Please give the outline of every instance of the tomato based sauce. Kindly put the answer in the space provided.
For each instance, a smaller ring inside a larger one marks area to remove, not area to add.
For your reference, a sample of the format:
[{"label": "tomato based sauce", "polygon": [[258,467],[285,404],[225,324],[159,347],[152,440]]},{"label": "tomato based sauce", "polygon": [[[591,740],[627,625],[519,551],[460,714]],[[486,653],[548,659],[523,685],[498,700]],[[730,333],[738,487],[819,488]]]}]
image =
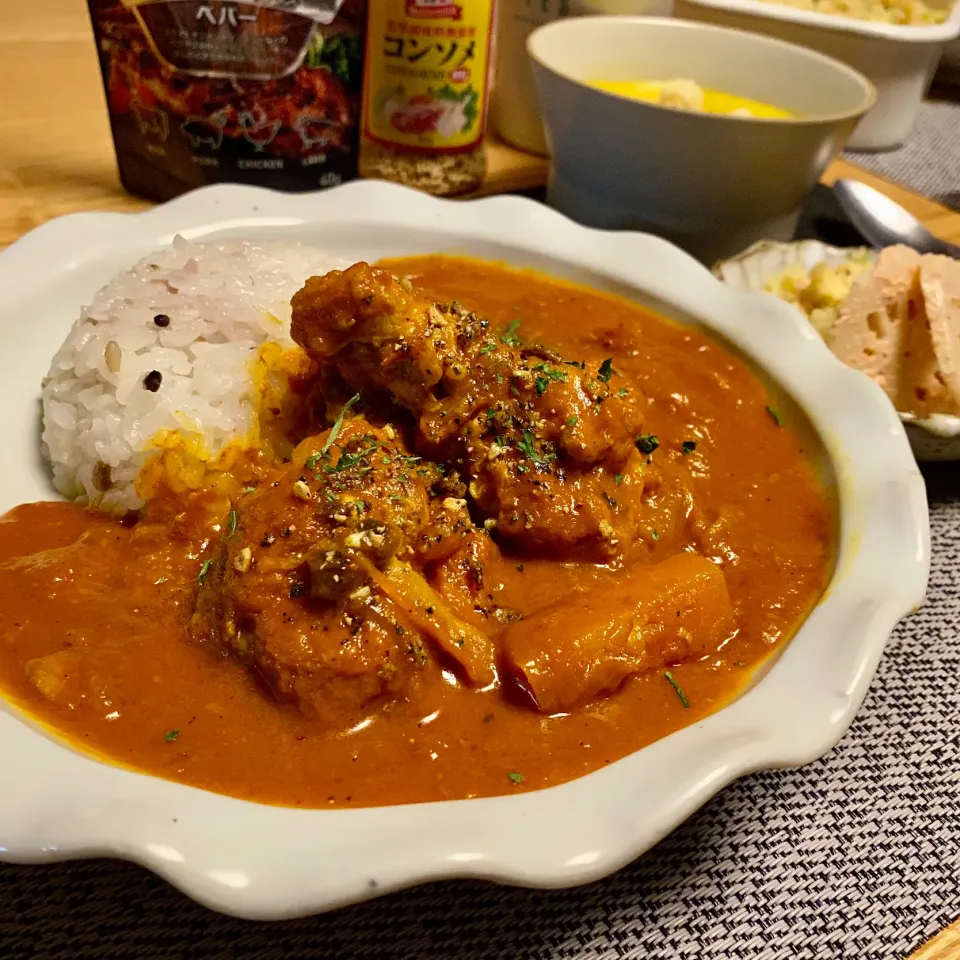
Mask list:
[{"label": "tomato based sauce", "polygon": [[[538,712],[507,684],[471,689],[446,665],[424,670],[403,695],[347,728],[329,726],[276,699],[249,665],[187,635],[205,551],[223,519],[222,504],[210,493],[152,504],[145,520],[124,523],[74,504],[42,503],[19,506],[3,518],[0,542],[0,686],[9,700],[78,747],[125,766],[215,791],[267,803],[309,807],[378,805],[503,794],[554,785],[591,772],[721,708],[741,691],[757,667],[792,634],[825,588],[833,565],[834,506],[805,455],[801,438],[771,409],[768,394],[742,361],[703,334],[665,320],[622,299],[495,265],[438,256],[391,261],[389,266],[439,301],[457,300],[491,319],[491,329],[515,331],[586,364],[611,363],[647,397],[646,429],[660,441],[651,457],[668,459],[687,485],[710,556],[723,570],[738,629],[708,656],[635,675],[612,692],[569,710]],[[497,603],[526,617],[576,591],[615,590],[628,579],[616,564],[526,557],[506,550],[485,585]],[[650,560],[664,560],[678,549],[650,530]]]}]

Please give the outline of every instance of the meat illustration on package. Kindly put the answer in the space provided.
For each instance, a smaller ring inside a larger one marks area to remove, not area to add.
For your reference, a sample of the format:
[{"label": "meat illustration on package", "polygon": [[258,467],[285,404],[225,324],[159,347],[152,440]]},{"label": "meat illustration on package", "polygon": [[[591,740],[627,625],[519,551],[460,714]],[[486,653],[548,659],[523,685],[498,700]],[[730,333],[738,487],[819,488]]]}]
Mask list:
[{"label": "meat illustration on package", "polygon": [[334,185],[356,176],[366,1],[360,0],[89,0],[121,178],[128,191],[159,201],[211,182],[236,181],[295,191]]}]

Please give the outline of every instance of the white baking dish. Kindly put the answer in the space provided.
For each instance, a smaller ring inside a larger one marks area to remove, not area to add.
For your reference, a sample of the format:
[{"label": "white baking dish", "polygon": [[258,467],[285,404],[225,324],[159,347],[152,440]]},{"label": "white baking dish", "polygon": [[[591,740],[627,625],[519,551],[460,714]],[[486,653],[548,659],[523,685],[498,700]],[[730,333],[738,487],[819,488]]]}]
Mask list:
[{"label": "white baking dish", "polygon": [[[877,102],[861,121],[848,142],[847,148],[869,150],[892,149],[902,144],[912,129],[923,97],[930,83],[946,44],[960,36],[960,2],[953,2],[950,15],[943,24],[927,26],[898,26],[806,11],[761,0],[676,0],[674,7],[676,17],[707,22],[760,33],[811,48],[842,61],[864,74],[877,88]],[[928,0],[931,7],[951,7],[951,0]]]}]

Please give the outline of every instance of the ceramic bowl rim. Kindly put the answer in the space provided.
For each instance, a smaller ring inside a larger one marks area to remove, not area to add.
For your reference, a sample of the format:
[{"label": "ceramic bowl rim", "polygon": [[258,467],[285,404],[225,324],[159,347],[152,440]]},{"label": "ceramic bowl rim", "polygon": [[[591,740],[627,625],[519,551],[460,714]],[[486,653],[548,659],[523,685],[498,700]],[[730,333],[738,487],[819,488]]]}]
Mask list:
[{"label": "ceramic bowl rim", "polygon": [[[859,118],[869,111],[877,102],[877,91],[872,81],[859,71],[833,58],[814,50],[786,41],[729,27],[669,17],[611,15],[600,18],[592,16],[562,18],[545,24],[532,31],[525,42],[528,55],[535,64],[553,76],[574,84],[599,96],[609,97],[630,105],[629,109],[639,108],[639,112],[653,111],[657,114],[717,123],[732,123],[780,126],[828,126]],[[624,27],[632,29],[679,29],[730,36],[773,50],[786,50],[819,63],[824,68],[845,76],[861,85],[863,100],[857,107],[846,110],[786,117],[751,117],[709,113],[704,111],[679,111],[660,105],[637,100],[595,87],[571,75],[551,60],[545,59],[541,48],[545,38],[552,34],[576,30],[587,22],[597,29]]]}]

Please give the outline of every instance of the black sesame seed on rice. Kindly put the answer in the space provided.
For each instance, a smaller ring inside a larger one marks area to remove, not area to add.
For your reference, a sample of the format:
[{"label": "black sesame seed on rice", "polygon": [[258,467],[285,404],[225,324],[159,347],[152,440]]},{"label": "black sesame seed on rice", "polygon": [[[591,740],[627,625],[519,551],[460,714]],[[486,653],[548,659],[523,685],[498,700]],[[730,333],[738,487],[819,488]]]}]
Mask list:
[{"label": "black sesame seed on rice", "polygon": [[168,315],[160,313],[153,318],[155,325],[162,328],[168,327],[170,323],[170,318]]},{"label": "black sesame seed on rice", "polygon": [[162,382],[162,375],[160,371],[152,370],[142,380],[144,388],[151,392],[157,392],[159,389]]}]

